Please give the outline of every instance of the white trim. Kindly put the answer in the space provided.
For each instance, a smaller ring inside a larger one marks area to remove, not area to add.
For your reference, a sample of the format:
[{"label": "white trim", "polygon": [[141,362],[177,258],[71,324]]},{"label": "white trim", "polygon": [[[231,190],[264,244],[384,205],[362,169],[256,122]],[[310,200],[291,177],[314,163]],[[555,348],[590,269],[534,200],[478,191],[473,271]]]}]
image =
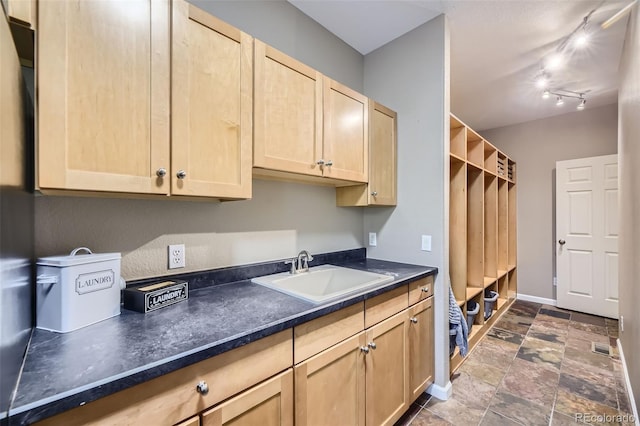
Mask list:
[{"label": "white trim", "polygon": [[553,306],[557,306],[557,300],[555,299],[550,299],[533,296],[520,293],[517,293],[517,299],[520,300],[538,303],[545,304]]},{"label": "white trim", "polygon": [[451,397],[452,393],[452,384],[449,380],[444,387],[434,384],[436,383],[430,385],[427,389],[427,393],[438,399],[442,401],[446,401]]},{"label": "white trim", "polygon": [[640,426],[640,419],[638,415],[638,411],[630,382],[626,361],[624,355],[623,349],[621,344],[620,339],[617,339],[617,345],[619,352],[624,374],[625,384],[628,395],[629,400],[631,405],[636,426]]}]

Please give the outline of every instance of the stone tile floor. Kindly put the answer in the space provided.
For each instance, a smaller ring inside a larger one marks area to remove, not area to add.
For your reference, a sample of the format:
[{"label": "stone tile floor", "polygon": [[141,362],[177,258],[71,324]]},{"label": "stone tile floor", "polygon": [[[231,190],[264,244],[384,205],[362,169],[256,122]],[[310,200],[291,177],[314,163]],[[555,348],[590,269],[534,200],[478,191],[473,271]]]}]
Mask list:
[{"label": "stone tile floor", "polygon": [[[524,301],[516,301],[476,347],[452,377],[453,395],[448,401],[440,401],[426,394],[419,398],[395,426],[450,425],[561,425],[586,423],[597,424],[634,425],[632,410],[625,387],[623,372],[616,345],[618,321]],[[594,342],[605,348],[611,347],[609,355],[592,352]],[[582,413],[603,418],[576,418]]]}]

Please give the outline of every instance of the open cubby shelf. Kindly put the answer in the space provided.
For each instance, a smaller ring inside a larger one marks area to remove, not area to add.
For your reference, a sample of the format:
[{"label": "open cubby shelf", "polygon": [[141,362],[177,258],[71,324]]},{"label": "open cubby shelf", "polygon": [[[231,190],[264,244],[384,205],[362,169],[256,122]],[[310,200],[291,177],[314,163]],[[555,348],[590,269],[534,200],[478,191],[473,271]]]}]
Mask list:
[{"label": "open cubby shelf", "polygon": [[[517,294],[516,176],[516,163],[492,144],[456,117],[451,114],[450,127],[450,175],[449,244],[450,248],[449,265],[451,283],[456,301],[466,316],[468,302],[472,300],[481,305],[469,338],[470,350],[509,307]],[[491,317],[484,321],[485,291],[496,291],[499,295],[493,307]],[[463,361],[457,350],[451,357],[451,372],[455,370]]]}]

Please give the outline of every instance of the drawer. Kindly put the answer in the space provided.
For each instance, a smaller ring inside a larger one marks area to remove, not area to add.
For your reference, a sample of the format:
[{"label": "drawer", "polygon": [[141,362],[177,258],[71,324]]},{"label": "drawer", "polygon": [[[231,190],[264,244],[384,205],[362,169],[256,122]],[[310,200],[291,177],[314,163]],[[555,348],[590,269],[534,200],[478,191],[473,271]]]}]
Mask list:
[{"label": "drawer", "polygon": [[409,305],[412,305],[429,297],[433,295],[434,280],[434,276],[428,276],[421,279],[409,283]]},{"label": "drawer", "polygon": [[408,285],[404,285],[400,287],[372,298],[365,301],[365,328],[371,327],[373,325],[378,323],[407,308],[408,306]]},{"label": "drawer", "polygon": [[[190,417],[286,369],[291,367],[293,355],[292,333],[290,329],[267,337],[157,378],[47,419],[37,424],[52,425],[144,424],[155,425],[171,425]],[[196,386],[202,380],[208,384],[209,389],[206,395],[197,394]]]},{"label": "drawer", "polygon": [[364,301],[324,316],[318,318],[298,326],[294,327],[294,364],[297,364],[314,355],[360,332],[364,329]]}]

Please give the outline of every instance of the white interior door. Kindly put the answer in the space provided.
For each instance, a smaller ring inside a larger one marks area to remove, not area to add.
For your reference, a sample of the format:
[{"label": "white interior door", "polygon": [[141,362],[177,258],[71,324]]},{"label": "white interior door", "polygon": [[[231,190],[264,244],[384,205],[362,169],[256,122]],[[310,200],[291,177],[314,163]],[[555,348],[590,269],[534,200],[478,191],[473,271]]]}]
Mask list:
[{"label": "white interior door", "polygon": [[556,162],[556,224],[557,302],[559,307],[617,319],[618,313],[618,174],[617,155],[604,156]]}]

